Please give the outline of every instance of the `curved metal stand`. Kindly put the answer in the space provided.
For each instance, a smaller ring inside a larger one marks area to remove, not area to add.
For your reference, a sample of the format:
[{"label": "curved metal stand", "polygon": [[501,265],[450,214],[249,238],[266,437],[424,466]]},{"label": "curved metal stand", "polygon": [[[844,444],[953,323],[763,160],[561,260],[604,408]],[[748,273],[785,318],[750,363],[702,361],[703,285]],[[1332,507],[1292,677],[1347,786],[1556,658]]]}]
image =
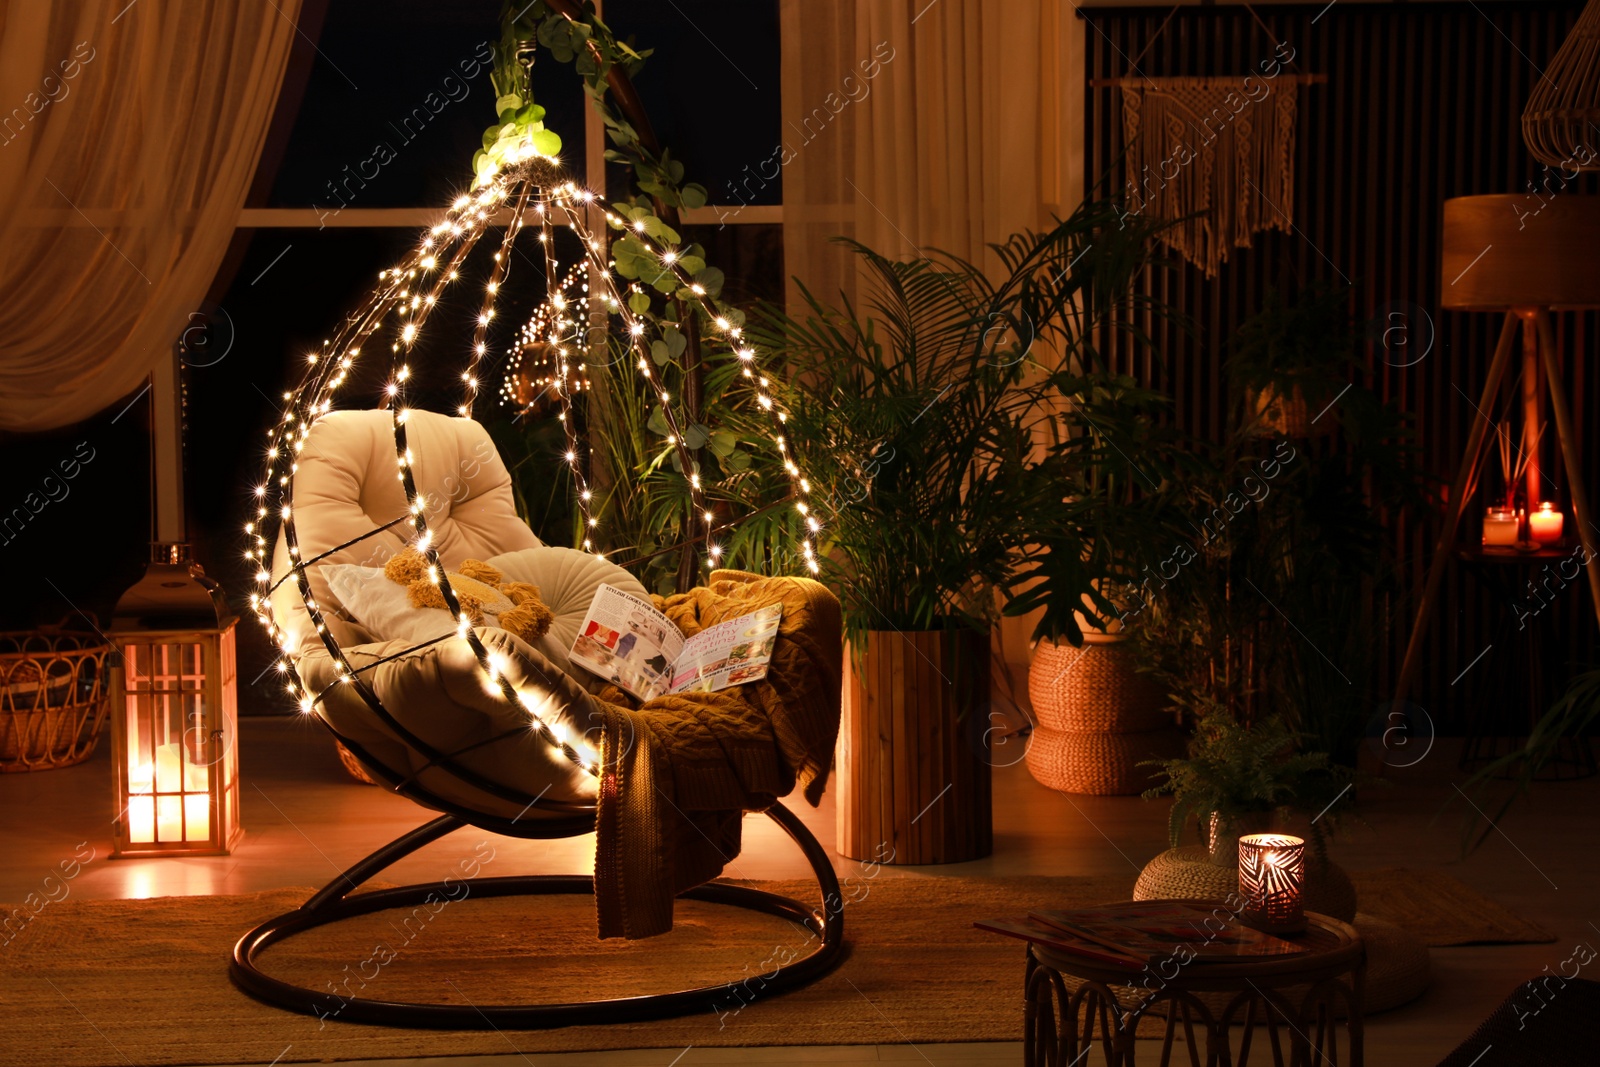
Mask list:
[{"label": "curved metal stand", "polygon": [[[352,895],[358,886],[401,859],[470,822],[455,814],[446,814],[399,837],[351,867],[296,910],[268,920],[244,935],[234,948],[228,974],[235,985],[254,998],[285,1009],[326,1019],[415,1028],[450,1029],[527,1029],[637,1021],[681,1015],[698,1010],[736,1010],[756,999],[802,987],[836,967],[844,946],[842,903],[838,881],[825,851],[795,815],[779,804],[765,811],[792,838],[806,856],[823,897],[820,911],[774,893],[714,881],[687,891],[679,897],[743,908],[799,923],[818,940],[814,951],[765,975],[744,974],[731,981],[684,990],[614,999],[528,1005],[454,1005],[368,999],[299,987],[263,973],[257,957],[270,946],[304,931],[373,912],[454,899],[464,883],[479,897],[594,893],[592,876],[511,876],[418,884]],[[587,833],[593,826],[580,821],[568,827],[568,833]],[[510,836],[557,837],[546,828]]]}]

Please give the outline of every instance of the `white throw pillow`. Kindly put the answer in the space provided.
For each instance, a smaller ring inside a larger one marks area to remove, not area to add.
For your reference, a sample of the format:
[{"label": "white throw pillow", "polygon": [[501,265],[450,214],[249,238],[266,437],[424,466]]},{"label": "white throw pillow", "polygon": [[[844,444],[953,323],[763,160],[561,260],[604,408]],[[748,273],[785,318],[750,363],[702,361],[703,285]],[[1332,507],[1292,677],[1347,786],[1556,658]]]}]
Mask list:
[{"label": "white throw pillow", "polygon": [[[579,550],[549,546],[519,550],[490,558],[487,562],[501,572],[505,581],[527,582],[540,588],[541,598],[555,616],[550,629],[535,645],[550,661],[572,676],[586,681],[589,673],[570,666],[568,656],[598,586],[608,584],[640,597],[649,598],[643,584],[622,568]],[[381,641],[403,640],[415,645],[456,631],[451,613],[441,608],[417,608],[410,605],[407,588],[386,578],[381,568],[347,564],[325,564],[322,568],[332,592],[345,613]],[[485,604],[486,622],[494,626],[495,605]]]},{"label": "white throw pillow", "polygon": [[376,641],[404,640],[415,645],[456,630],[451,613],[441,608],[416,608],[409,603],[407,587],[386,578],[382,568],[347,564],[327,564],[322,569],[331,590],[345,613],[374,635]]}]

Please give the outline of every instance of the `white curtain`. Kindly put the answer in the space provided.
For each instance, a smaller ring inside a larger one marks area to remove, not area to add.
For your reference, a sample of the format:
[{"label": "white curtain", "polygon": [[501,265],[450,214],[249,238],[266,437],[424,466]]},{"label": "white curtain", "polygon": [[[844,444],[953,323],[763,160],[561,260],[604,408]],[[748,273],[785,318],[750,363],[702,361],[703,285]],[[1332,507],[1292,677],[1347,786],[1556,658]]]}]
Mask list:
[{"label": "white curtain", "polygon": [[138,388],[198,308],[230,242],[271,118],[293,41],[300,0],[72,0],[0,0],[0,415],[0,429],[37,430],[78,422]]},{"label": "white curtain", "polygon": [[[1084,28],[1071,5],[1049,0],[782,0],[784,237],[791,312],[801,308],[796,279],[827,303],[858,294],[854,255],[831,238],[849,236],[886,255],[908,257],[932,246],[993,270],[999,263],[987,246],[1025,228],[1043,230],[1076,207],[1084,189],[1082,143]],[[1034,618],[1004,619],[996,634],[997,695],[1023,695]]]},{"label": "white curtain", "polygon": [[852,254],[828,238],[847,235],[887,255],[911,255],[932,246],[989,267],[998,265],[986,247],[1023,228],[1042,229],[1075,206],[1081,194],[1081,27],[1070,6],[1050,0],[782,0],[784,236],[787,270],[825,300],[855,289]]}]

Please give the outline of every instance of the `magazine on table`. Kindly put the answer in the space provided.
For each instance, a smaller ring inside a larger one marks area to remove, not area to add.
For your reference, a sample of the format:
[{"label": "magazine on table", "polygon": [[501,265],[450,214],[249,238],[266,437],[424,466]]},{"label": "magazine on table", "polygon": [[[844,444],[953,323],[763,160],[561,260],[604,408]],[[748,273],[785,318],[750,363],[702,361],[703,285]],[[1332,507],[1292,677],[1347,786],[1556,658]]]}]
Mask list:
[{"label": "magazine on table", "polygon": [[1027,916],[976,921],[973,925],[978,929],[1039,944],[1084,958],[1116,966],[1137,970],[1145,965],[1145,960],[1107,947],[1099,943],[1080,938]]},{"label": "magazine on table", "polygon": [[570,654],[570,661],[615,684],[643,701],[663,694],[690,691],[714,691],[755,681],[766,677],[781,619],[782,603],[776,603],[749,614],[720,623],[688,638],[649,601],[606,584],[596,591]]},{"label": "magazine on table", "polygon": [[1253,961],[1295,955],[1308,951],[1305,947],[1246,926],[1223,905],[1177,902],[1159,905],[1132,905],[1123,910],[1107,906],[1077,911],[1039,911],[1030,913],[1030,918],[1069,935],[1143,959],[1158,960],[1183,947],[1197,960],[1212,963]]}]

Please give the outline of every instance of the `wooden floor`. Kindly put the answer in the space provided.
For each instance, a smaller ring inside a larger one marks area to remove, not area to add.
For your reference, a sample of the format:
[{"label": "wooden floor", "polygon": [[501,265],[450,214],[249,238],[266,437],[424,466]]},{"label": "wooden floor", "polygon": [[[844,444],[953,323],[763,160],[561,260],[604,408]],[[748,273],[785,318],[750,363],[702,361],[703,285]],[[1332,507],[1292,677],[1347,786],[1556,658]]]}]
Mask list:
[{"label": "wooden floor", "polygon": [[[1426,759],[1361,792],[1365,826],[1350,826],[1334,853],[1347,868],[1439,867],[1558,934],[1555,944],[1435,949],[1433,985],[1419,1002],[1368,1020],[1367,1063],[1376,1067],[1426,1067],[1437,1062],[1522,980],[1565,960],[1579,941],[1600,946],[1600,780],[1542,785],[1518,806],[1480,850],[1463,861],[1457,852],[1462,816],[1469,808],[1454,786],[1463,780],[1451,742],[1442,741]],[[98,855],[70,885],[78,898],[236,893],[323,882],[380,843],[428,818],[409,802],[350,781],[338,766],[321,729],[303,719],[246,719],[241,726],[245,839],[231,857],[107,862],[112,804],[109,761],[104,749],[84,766],[54,772],[0,776],[0,819],[5,827],[5,862],[0,868],[0,900],[20,901],[86,840]],[[885,868],[885,876],[914,878],[1035,874],[1125,874],[1130,888],[1141,865],[1165,848],[1166,802],[1061,795],[1040,786],[1017,764],[995,774],[995,855],[982,861],[943,868]],[[563,1065],[856,1064],[902,1061],[968,1067],[1021,1063],[1018,1044],[911,1046],[900,1041],[888,1020],[882,1045],[788,1048],[667,1049],[537,1056],[538,1067]],[[765,819],[750,820],[745,853],[730,874],[741,877],[802,877],[806,870],[788,842]],[[554,843],[506,842],[498,854],[529,872],[587,871],[592,860],[592,838]],[[430,881],[451,860],[449,839],[396,867],[389,878]],[[526,1067],[533,1060],[508,1047],[504,1056],[406,1061],[438,1067],[459,1063]],[[825,846],[835,839],[831,803],[817,811],[794,805]],[[835,860],[842,873],[855,869],[851,861]]]}]

